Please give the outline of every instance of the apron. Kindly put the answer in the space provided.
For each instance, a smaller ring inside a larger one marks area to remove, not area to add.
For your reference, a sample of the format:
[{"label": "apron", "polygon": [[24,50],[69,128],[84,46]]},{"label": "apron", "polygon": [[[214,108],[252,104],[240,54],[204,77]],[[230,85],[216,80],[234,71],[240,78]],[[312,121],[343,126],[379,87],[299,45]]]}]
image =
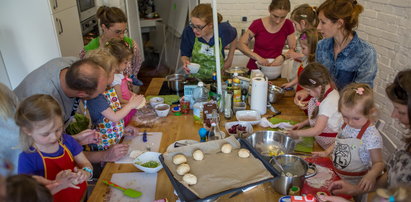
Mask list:
[{"label": "apron", "polygon": [[[108,119],[104,117],[103,119],[96,127],[97,132],[99,132],[103,135],[99,138],[99,143],[90,145],[90,149],[93,151],[98,151],[107,150],[110,146],[115,144],[118,143],[123,135],[124,131],[124,121],[123,119],[117,122],[113,122]],[[121,109],[121,105],[118,98],[114,88],[110,88],[109,90],[104,91],[104,95],[106,99],[110,102],[110,106],[113,111],[115,112]]]},{"label": "apron", "polygon": [[[191,58],[191,62],[200,64],[201,66],[197,74],[192,74],[197,78],[201,79],[202,80],[211,80],[212,78],[212,74],[217,71],[216,70],[216,63],[215,59],[214,46],[209,46],[208,44],[200,42],[196,36],[194,45]],[[220,47],[219,53],[220,55],[220,64],[223,69],[224,63],[224,59],[221,52],[223,47],[222,46],[221,39],[219,39]]]},{"label": "apron", "polygon": [[[44,168],[45,178],[51,180],[55,180],[57,175],[60,171],[69,169],[73,170],[76,165],[73,158],[72,154],[65,145],[64,146],[60,141],[59,144],[64,150],[63,155],[56,157],[47,157],[43,156],[41,152],[36,149],[36,150],[41,157],[43,162]],[[76,202],[81,201],[87,188],[86,182],[77,185],[81,189],[68,188],[64,189],[53,195],[53,202],[67,202],[71,201]]]},{"label": "apron", "polygon": [[[337,135],[337,133],[332,131],[327,126],[322,132],[320,135],[315,136],[315,139],[318,144],[323,148],[326,149],[334,143],[334,140]],[[310,96],[312,99],[309,101],[308,106],[308,111],[309,117],[310,117],[316,106],[316,102],[315,102],[317,99]],[[325,93],[324,95],[324,99],[323,100],[333,91],[333,88],[329,88]],[[309,118],[309,120],[310,126],[314,126],[316,122],[316,118],[314,119]]]},{"label": "apron", "polygon": [[[122,95],[125,100],[129,100],[131,98],[132,94],[130,91],[129,86],[129,82],[133,82],[131,81],[133,80],[125,76],[122,80],[120,85],[121,89],[121,91]],[[127,126],[130,122],[137,111],[136,109],[133,109],[123,118],[124,122],[124,126]]]},{"label": "apron", "polygon": [[[301,61],[300,65],[297,70],[297,77],[299,77],[303,71],[304,69],[303,64]],[[296,92],[297,92],[303,89],[297,82]],[[308,96],[304,101],[308,101],[311,97],[312,96]]]},{"label": "apron", "polygon": [[[348,138],[344,139],[337,137],[335,140],[335,147],[333,151],[332,158],[335,169],[338,174],[344,179],[349,178],[357,179],[357,178],[361,179],[368,171],[368,166],[364,165],[360,159],[359,150],[362,144],[362,140],[361,139],[364,133],[370,124],[369,120],[361,129],[356,138]],[[342,129],[344,129],[347,123],[343,123]]]}]

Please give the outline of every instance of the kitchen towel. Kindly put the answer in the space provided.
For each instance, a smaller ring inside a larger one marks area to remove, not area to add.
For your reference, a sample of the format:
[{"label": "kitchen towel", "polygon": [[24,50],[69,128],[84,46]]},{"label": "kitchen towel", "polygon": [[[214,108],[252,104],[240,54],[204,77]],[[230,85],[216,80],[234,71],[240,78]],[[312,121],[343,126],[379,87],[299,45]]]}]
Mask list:
[{"label": "kitchen towel", "polygon": [[266,79],[261,77],[256,77],[252,79],[251,97],[251,101],[250,108],[260,113],[260,115],[264,115],[266,113],[267,109],[267,93],[268,83]]}]

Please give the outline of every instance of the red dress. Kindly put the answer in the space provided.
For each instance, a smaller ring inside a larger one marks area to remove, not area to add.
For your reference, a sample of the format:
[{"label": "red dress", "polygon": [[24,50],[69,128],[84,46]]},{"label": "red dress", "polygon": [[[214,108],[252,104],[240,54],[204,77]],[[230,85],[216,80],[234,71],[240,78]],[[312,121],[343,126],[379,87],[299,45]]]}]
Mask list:
[{"label": "red dress", "polygon": [[[258,19],[253,21],[253,22],[248,29],[254,33],[255,42],[253,51],[259,55],[264,58],[275,58],[281,54],[288,36],[294,32],[294,26],[290,20],[286,19],[283,25],[279,31],[275,33],[271,33],[267,31],[263,24],[262,19]],[[248,69],[257,69],[255,62],[255,60],[250,58],[250,59],[247,65]]]}]

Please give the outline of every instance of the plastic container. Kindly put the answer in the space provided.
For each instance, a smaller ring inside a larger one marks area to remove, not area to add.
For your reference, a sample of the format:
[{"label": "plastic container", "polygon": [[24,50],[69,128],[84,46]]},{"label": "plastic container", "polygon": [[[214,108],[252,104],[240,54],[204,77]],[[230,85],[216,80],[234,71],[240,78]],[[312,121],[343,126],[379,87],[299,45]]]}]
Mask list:
[{"label": "plastic container", "polygon": [[208,100],[209,90],[205,87],[203,82],[198,82],[198,83],[197,87],[193,90],[193,98],[195,102],[206,102]]}]

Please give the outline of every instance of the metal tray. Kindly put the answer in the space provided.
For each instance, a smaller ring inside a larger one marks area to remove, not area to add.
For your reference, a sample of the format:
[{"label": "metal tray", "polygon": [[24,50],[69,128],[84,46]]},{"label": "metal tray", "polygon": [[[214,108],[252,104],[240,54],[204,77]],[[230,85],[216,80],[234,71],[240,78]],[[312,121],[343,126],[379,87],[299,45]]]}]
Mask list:
[{"label": "metal tray", "polygon": [[176,192],[178,196],[181,201],[195,201],[195,202],[216,200],[218,197],[234,192],[267,182],[272,180],[276,177],[280,175],[280,173],[260,155],[248,142],[240,138],[239,137],[239,141],[241,145],[241,148],[245,148],[249,150],[253,156],[261,161],[265,167],[273,176],[273,178],[266,179],[258,182],[249,184],[242,187],[235,188],[231,189],[211,195],[205,198],[199,198],[182,184],[177,180],[173,176],[170,170],[165,163],[163,155],[160,155],[159,159]]}]

